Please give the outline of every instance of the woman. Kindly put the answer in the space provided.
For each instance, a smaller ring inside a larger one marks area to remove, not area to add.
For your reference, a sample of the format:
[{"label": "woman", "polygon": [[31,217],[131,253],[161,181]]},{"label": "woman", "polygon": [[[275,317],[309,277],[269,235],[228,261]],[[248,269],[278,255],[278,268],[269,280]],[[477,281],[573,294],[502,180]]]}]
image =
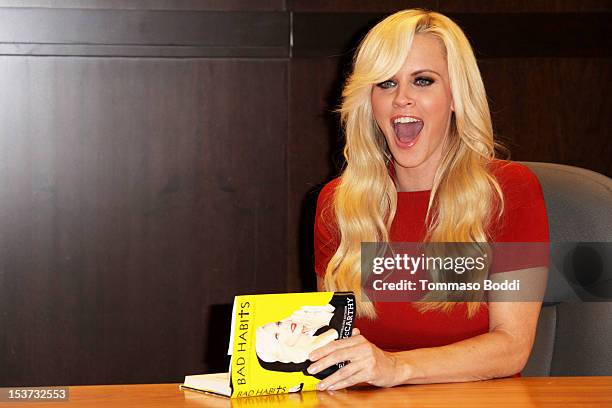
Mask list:
[{"label": "woman", "polygon": [[[352,290],[360,294],[360,243],[376,241],[414,242],[547,242],[548,227],[541,189],[535,176],[524,166],[495,159],[495,147],[489,110],[482,80],[469,42],[458,26],[442,14],[418,10],[406,10],[388,17],[372,29],[360,45],[354,61],[354,69],[345,85],[340,113],[346,136],[345,156],[347,165],[341,176],[325,186],[319,197],[315,229],[315,261],[319,290]],[[353,337],[333,342],[310,353],[309,372],[316,373],[340,361],[351,362],[319,384],[319,389],[333,390],[361,383],[387,387],[402,384],[470,381],[515,375],[522,370],[530,354],[541,302],[453,303],[449,302],[399,303],[369,302],[358,302],[359,315]]]}]

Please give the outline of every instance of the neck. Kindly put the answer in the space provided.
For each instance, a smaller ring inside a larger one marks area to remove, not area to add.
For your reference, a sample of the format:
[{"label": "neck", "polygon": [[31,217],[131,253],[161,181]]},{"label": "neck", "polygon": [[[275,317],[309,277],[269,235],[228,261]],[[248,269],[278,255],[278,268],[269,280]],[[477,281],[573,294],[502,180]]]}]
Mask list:
[{"label": "neck", "polygon": [[398,192],[409,192],[431,190],[433,186],[434,179],[436,172],[441,160],[438,158],[431,157],[432,160],[428,160],[416,167],[403,167],[400,163],[394,162],[395,175]]},{"label": "neck", "polygon": [[424,169],[402,167],[394,162],[398,193],[399,192],[423,191],[432,189],[435,172],[430,172]]}]

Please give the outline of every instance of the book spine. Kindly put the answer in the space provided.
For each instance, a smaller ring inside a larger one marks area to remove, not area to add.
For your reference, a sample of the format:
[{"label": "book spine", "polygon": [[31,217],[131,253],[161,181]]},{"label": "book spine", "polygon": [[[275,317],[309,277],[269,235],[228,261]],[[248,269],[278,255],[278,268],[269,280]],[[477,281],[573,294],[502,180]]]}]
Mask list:
[{"label": "book spine", "polygon": [[346,296],[345,303],[345,312],[343,322],[341,329],[339,338],[341,339],[350,337],[352,335],[352,331],[354,324],[354,320],[356,316],[356,304],[354,295],[351,293],[343,293],[344,296]]},{"label": "book spine", "polygon": [[247,384],[247,374],[251,360],[249,357],[249,351],[254,347],[251,343],[253,326],[252,323],[252,313],[253,303],[251,297],[247,296],[237,296],[235,299],[234,331],[233,350],[230,371],[230,386],[232,390],[232,396],[242,386]]}]

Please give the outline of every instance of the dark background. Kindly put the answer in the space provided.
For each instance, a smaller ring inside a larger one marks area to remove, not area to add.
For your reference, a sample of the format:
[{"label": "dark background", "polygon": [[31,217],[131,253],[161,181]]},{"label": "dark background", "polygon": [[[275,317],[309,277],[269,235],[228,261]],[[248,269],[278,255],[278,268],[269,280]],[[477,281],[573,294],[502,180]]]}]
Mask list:
[{"label": "dark background", "polygon": [[225,370],[229,306],[235,294],[314,290],[312,266],[312,211],[320,185],[339,173],[342,141],[334,110],[354,46],[369,27],[393,10],[422,6],[450,15],[464,28],[476,51],[490,101],[496,134],[511,150],[513,159],[571,164],[612,176],[610,73],[610,9],[608,1],[473,1],[153,0],[0,0],[0,386],[117,383],[178,382],[187,374]]}]

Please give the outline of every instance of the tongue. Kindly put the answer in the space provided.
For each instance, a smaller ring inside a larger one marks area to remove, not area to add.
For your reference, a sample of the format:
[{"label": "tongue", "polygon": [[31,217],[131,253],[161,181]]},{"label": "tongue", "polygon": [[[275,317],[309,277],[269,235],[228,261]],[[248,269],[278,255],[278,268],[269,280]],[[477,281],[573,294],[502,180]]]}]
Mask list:
[{"label": "tongue", "polygon": [[422,120],[417,122],[403,123],[398,123],[393,125],[396,136],[402,143],[410,143],[415,140],[418,134],[421,130],[423,126]]}]

